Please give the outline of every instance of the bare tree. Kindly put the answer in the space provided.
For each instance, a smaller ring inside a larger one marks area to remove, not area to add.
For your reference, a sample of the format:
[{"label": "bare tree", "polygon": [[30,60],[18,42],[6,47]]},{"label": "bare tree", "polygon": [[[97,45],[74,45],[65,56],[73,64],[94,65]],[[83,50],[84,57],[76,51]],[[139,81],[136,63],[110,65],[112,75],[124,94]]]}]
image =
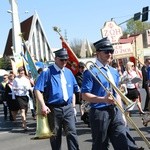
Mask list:
[{"label": "bare tree", "polygon": [[80,52],[82,43],[82,40],[80,39],[72,39],[74,40],[70,42],[70,46],[78,58],[81,56],[79,56]]},{"label": "bare tree", "polygon": [[[78,39],[74,39],[74,40],[70,42],[70,46],[78,58],[82,57],[80,55],[81,48],[83,41],[84,40]],[[92,47],[93,55],[95,51],[95,50],[94,46],[92,46],[94,45],[90,43],[91,49]]]}]

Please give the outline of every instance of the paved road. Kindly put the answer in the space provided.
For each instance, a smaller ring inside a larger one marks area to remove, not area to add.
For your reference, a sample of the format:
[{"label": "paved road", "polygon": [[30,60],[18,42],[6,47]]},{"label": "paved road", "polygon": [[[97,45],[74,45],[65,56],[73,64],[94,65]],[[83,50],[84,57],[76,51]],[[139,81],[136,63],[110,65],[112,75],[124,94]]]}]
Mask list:
[{"label": "paved road", "polygon": [[[21,120],[20,115],[18,115],[17,122],[15,123],[9,121],[5,121],[3,120],[3,116],[2,105],[0,105],[0,150],[29,150],[51,150],[50,146],[49,145],[49,139],[39,140],[31,140],[32,137],[34,137],[36,126],[36,121],[32,119],[30,111],[28,112],[28,116],[27,121],[28,119],[28,125],[30,128],[31,129],[27,132],[24,132],[21,127]],[[76,124],[79,142],[80,148],[82,150],[90,150],[91,148],[91,133],[90,128],[80,120],[79,113],[79,111],[77,117],[78,122]],[[145,127],[143,126],[141,121],[141,117],[138,113],[137,110],[134,110],[132,114],[132,118],[137,125],[147,138],[150,140],[150,125],[149,127]],[[133,128],[131,126],[131,133],[132,135],[135,139],[139,147],[140,146],[141,146],[145,148],[145,150],[149,150],[148,149],[146,145],[136,132],[135,132]],[[66,141],[64,136],[63,135],[62,142],[62,150],[67,150]],[[110,150],[113,150],[113,148],[110,148]]]}]

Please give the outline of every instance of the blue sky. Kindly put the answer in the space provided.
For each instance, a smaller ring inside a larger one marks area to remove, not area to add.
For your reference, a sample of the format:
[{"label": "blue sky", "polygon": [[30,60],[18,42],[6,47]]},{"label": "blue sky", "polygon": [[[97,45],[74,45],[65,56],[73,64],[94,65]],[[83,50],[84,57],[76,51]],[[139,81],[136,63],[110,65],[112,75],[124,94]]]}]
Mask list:
[{"label": "blue sky", "polygon": [[[20,21],[22,21],[34,14],[35,11],[37,11],[43,27],[49,41],[51,48],[57,48],[61,47],[61,43],[59,37],[57,33],[53,31],[53,26],[58,26],[62,31],[62,35],[64,35],[65,31],[67,32],[68,42],[73,42],[75,38],[80,40],[87,39],[91,42],[95,42],[101,38],[101,34],[100,29],[102,29],[106,21],[110,21],[112,17],[118,25],[120,23],[130,18],[136,13],[142,11],[142,8],[150,5],[150,1],[148,0],[104,0],[105,1],[97,0],[73,0],[75,1],[69,0],[17,0],[18,4],[18,9]],[[11,27],[11,15],[6,11],[11,9],[9,2],[9,0],[1,0],[2,2],[0,8],[0,17],[1,21],[0,30],[0,54],[3,54],[9,30]],[[125,24],[121,26],[125,29]],[[29,11],[29,13],[25,13],[25,11]]]}]

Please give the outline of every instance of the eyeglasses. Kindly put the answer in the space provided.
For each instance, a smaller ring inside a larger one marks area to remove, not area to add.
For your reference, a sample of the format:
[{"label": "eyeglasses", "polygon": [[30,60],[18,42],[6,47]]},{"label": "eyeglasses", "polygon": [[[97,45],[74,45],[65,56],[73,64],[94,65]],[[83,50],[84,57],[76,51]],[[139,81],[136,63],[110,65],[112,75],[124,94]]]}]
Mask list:
[{"label": "eyeglasses", "polygon": [[111,50],[106,50],[108,51],[102,51],[106,54],[110,54],[108,53],[112,54],[115,52]]},{"label": "eyeglasses", "polygon": [[60,59],[60,61],[67,61],[69,59]]}]

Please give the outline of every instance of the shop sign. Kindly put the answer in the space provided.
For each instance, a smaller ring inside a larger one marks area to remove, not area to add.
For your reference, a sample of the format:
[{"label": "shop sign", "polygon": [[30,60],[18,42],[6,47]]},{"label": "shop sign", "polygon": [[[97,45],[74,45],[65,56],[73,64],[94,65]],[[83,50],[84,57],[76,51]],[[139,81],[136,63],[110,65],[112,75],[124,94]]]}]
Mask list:
[{"label": "shop sign", "polygon": [[114,55],[113,55],[115,59],[124,58],[134,56],[133,48],[131,44],[129,43],[125,44],[119,44],[113,45],[114,51]]},{"label": "shop sign", "polygon": [[121,27],[117,25],[114,21],[109,21],[105,23],[104,28],[101,29],[103,39],[104,37],[108,37],[110,41],[112,44],[117,43],[118,43],[118,42],[120,38],[123,34]]}]

